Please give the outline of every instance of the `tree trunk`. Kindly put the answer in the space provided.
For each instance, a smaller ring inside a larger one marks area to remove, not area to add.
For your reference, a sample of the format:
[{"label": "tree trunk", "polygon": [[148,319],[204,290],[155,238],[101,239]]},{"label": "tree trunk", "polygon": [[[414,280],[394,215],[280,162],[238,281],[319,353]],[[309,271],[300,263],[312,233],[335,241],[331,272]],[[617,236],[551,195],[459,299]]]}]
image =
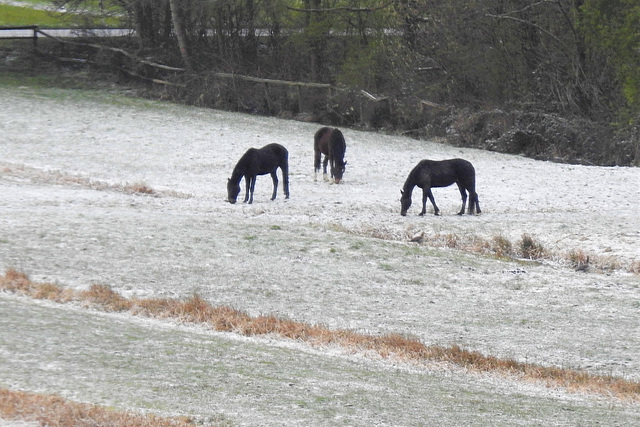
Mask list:
[{"label": "tree trunk", "polygon": [[187,39],[184,30],[184,16],[180,13],[179,0],[169,0],[173,24],[178,44],[183,61],[185,69],[188,73],[192,73],[193,71],[188,50]]},{"label": "tree trunk", "polygon": [[[321,37],[318,33],[318,29],[315,24],[319,19],[315,12],[310,12],[308,18],[308,24],[312,29],[310,36],[310,68],[312,81],[317,81],[319,73],[321,59],[320,56],[320,42],[319,38]],[[308,9],[320,10],[321,6],[321,0],[306,0],[305,3]]]}]

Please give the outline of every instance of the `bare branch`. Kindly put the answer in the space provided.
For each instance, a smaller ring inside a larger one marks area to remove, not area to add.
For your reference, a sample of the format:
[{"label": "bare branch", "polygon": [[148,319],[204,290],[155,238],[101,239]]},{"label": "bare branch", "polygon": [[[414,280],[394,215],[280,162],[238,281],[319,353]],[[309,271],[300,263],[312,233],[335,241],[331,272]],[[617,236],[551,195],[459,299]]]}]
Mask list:
[{"label": "bare branch", "polygon": [[389,7],[390,3],[386,3],[378,7],[366,8],[358,8],[346,6],[332,8],[310,9],[299,8],[288,6],[287,5],[287,9],[295,12],[314,13],[336,12],[338,11],[359,12],[365,12],[369,13],[384,9]]},{"label": "bare branch", "polygon": [[556,36],[544,28],[530,21],[503,14],[504,15],[485,14],[485,16],[497,19],[504,19],[511,20],[532,26],[538,29],[542,32],[546,34],[558,42],[559,44],[564,45],[562,41]]}]

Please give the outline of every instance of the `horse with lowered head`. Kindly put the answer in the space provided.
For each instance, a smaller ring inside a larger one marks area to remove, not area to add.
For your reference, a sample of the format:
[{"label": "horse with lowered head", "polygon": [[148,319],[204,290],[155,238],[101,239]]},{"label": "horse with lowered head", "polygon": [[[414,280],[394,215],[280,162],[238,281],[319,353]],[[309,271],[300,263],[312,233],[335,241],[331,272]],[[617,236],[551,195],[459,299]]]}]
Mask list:
[{"label": "horse with lowered head", "polygon": [[426,202],[428,198],[433,206],[435,215],[439,215],[439,209],[435,203],[431,188],[438,187],[446,187],[457,183],[462,199],[462,206],[457,215],[464,214],[468,190],[469,198],[468,214],[473,214],[474,212],[481,213],[477,194],[475,190],[475,169],[471,163],[463,159],[452,159],[439,161],[423,160],[418,163],[409,174],[401,193],[401,215],[405,216],[412,202],[412,192],[415,186],[421,187],[423,191],[421,216],[426,213]]},{"label": "horse with lowered head", "polygon": [[337,185],[342,179],[345,170],[346,164],[344,157],[346,150],[346,145],[344,137],[341,131],[337,128],[323,127],[314,134],[314,151],[315,155],[314,160],[314,180],[320,168],[321,154],[325,155],[323,163],[323,178],[327,180],[327,165],[330,161],[330,166],[331,176]]},{"label": "horse with lowered head", "polygon": [[279,144],[273,143],[265,146],[259,149],[253,148],[248,149],[238,162],[233,170],[231,178],[228,179],[227,187],[228,195],[228,201],[232,204],[236,203],[237,197],[240,191],[240,181],[244,176],[246,185],[246,191],[244,202],[252,203],[256,179],[257,175],[271,174],[273,182],[273,192],[271,200],[275,200],[277,192],[278,180],[276,172],[279,167],[282,174],[285,198],[289,198],[288,155],[287,149]]}]

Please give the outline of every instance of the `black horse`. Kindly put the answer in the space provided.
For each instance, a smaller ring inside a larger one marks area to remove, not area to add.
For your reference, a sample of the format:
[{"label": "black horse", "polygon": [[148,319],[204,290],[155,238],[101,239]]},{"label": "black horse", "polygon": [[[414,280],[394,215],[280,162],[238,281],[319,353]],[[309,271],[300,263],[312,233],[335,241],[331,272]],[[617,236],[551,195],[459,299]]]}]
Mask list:
[{"label": "black horse", "polygon": [[246,184],[246,191],[244,202],[252,203],[255,184],[257,175],[271,174],[273,182],[273,192],[271,200],[275,200],[277,192],[278,180],[276,172],[280,167],[284,183],[284,192],[287,199],[289,198],[288,155],[287,149],[279,144],[273,143],[265,146],[259,149],[253,148],[248,149],[235,166],[231,178],[228,179],[227,189],[228,193],[228,201],[233,204],[236,203],[237,197],[240,191],[240,181],[244,176]]},{"label": "black horse", "polygon": [[469,202],[468,213],[473,214],[474,212],[481,213],[477,194],[475,190],[475,169],[471,163],[462,159],[452,159],[440,161],[421,160],[410,173],[401,192],[401,215],[405,216],[412,202],[412,191],[416,185],[423,189],[422,206],[421,216],[426,213],[426,202],[428,197],[434,207],[435,215],[439,215],[439,210],[434,200],[431,188],[438,187],[446,187],[455,183],[457,184],[462,198],[462,207],[458,215],[464,214],[467,197],[466,191],[469,191]]},{"label": "black horse", "polygon": [[323,127],[314,134],[314,151],[315,155],[314,162],[315,177],[320,169],[321,154],[325,155],[323,163],[323,176],[326,181],[327,173],[327,163],[330,162],[331,177],[334,178],[336,184],[340,183],[342,179],[345,170],[346,164],[344,157],[346,150],[346,145],[344,137],[341,131],[336,128]]}]

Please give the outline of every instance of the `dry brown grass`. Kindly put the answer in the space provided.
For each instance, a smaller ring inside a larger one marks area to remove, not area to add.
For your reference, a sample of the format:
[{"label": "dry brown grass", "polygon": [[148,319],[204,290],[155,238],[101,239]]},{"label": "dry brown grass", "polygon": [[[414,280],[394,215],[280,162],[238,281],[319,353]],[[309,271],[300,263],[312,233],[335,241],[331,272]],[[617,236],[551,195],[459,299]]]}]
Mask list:
[{"label": "dry brown grass", "polygon": [[[473,235],[460,235],[453,233],[427,235],[422,231],[419,243],[430,245],[434,247],[443,247],[468,252],[484,254],[503,258],[528,259],[538,261],[546,260],[559,262],[563,262],[576,269],[593,271],[608,272],[618,270],[624,270],[636,274],[640,274],[640,261],[633,261],[626,266],[617,258],[613,256],[593,256],[580,249],[574,249],[567,252],[558,252],[548,250],[532,236],[525,233],[517,243],[513,243],[501,235],[488,239]],[[411,240],[411,236],[416,235],[415,230],[410,230],[405,237]]]},{"label": "dry brown grass", "polygon": [[128,194],[146,194],[153,195],[157,192],[144,183],[135,183],[133,184],[127,184],[122,187],[122,191]]},{"label": "dry brown grass", "polygon": [[535,260],[539,259],[548,258],[548,253],[544,247],[531,236],[525,233],[523,235],[519,244],[519,255],[523,258]]},{"label": "dry brown grass", "polygon": [[522,380],[540,381],[550,386],[640,401],[640,383],[610,376],[595,375],[586,372],[562,368],[548,367],[485,355],[458,347],[428,346],[415,339],[396,334],[377,336],[362,334],[346,330],[333,330],[321,325],[312,325],[270,315],[254,317],[235,309],[226,306],[214,307],[196,295],[183,301],[167,299],[126,299],[107,286],[95,285],[86,291],[65,290],[57,285],[33,282],[23,273],[13,270],[7,270],[4,276],[0,276],[0,289],[28,296],[45,298],[60,302],[75,301],[105,311],[128,311],[134,314],[198,324],[205,324],[216,330],[236,333],[248,336],[273,335],[318,346],[336,345],[349,351],[367,354],[376,353],[379,357],[414,363],[446,363],[472,371],[494,373],[512,376]]},{"label": "dry brown grass", "polygon": [[45,395],[16,391],[5,390],[0,388],[0,418],[9,419],[17,419],[37,422],[40,426],[55,427],[94,427],[98,426],[121,427],[192,427],[196,425],[187,418],[165,418],[152,415],[145,415],[128,412],[119,412],[94,405],[72,402],[55,395]]}]

